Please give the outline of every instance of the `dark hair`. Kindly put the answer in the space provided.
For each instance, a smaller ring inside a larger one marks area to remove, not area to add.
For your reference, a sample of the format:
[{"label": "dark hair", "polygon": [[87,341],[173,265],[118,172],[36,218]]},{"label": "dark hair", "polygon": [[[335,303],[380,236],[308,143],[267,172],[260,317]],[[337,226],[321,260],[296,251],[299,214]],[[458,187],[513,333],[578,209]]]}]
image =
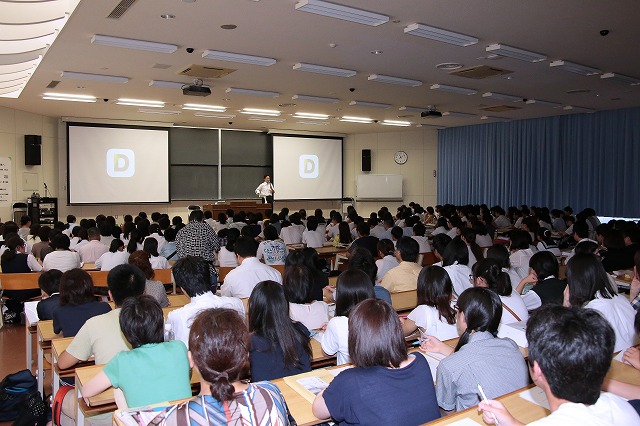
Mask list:
[{"label": "dark hair", "polygon": [[245,371],[248,359],[249,333],[243,318],[235,310],[222,308],[214,308],[202,311],[197,315],[191,326],[189,336],[189,348],[194,362],[202,378],[210,384],[211,395],[220,402],[233,400],[234,388],[232,383],[239,380]]},{"label": "dark hair", "polygon": [[443,254],[443,266],[449,266],[453,265],[457,262],[462,265],[467,265],[469,262],[468,249],[466,244],[459,238],[454,238],[446,247]]},{"label": "dark hair", "polygon": [[577,254],[595,254],[599,246],[596,242],[586,240],[581,242],[574,247],[574,253]]},{"label": "dark hair", "polygon": [[30,222],[31,222],[31,217],[27,215],[23,215],[20,219],[20,225],[23,226],[24,226]]},{"label": "dark hair", "polygon": [[456,320],[456,312],[451,306],[453,287],[451,280],[446,270],[439,266],[433,265],[422,268],[417,281],[417,301],[418,305],[425,305],[435,307],[438,311],[439,319],[443,319],[449,324],[455,324]]},{"label": "dark hair", "polygon": [[38,231],[38,235],[42,242],[48,242],[51,230],[52,229],[48,226],[45,225],[40,227]]},{"label": "dark hair", "polygon": [[482,259],[475,264],[472,269],[474,277],[474,280],[480,277],[486,281],[488,288],[496,292],[500,296],[508,296],[512,294],[513,288],[508,273],[502,271],[500,264],[496,260],[490,259]]},{"label": "dark hair", "polygon": [[116,306],[121,306],[125,299],[129,297],[135,297],[144,293],[146,281],[144,273],[138,267],[126,264],[116,266],[109,271],[107,278],[107,285]]},{"label": "dark hair", "polygon": [[60,298],[59,300],[60,306],[67,305],[75,306],[90,302],[95,300],[93,281],[90,275],[82,269],[77,268],[66,271],[62,275],[59,284]]},{"label": "dark hair", "polygon": [[64,234],[60,233],[54,237],[53,238],[50,243],[51,246],[54,250],[59,249],[68,250],[70,246],[70,241],[68,236]]},{"label": "dark hair", "polygon": [[548,251],[539,251],[532,256],[529,261],[529,265],[535,272],[539,282],[549,277],[558,277],[559,271],[558,262],[555,255]]},{"label": "dark hair", "polygon": [[141,238],[142,240],[142,233],[137,229],[132,229],[130,233],[130,236],[129,241],[127,245],[127,252],[132,253],[137,250],[138,250],[138,243],[139,245]]},{"label": "dark hair", "polygon": [[496,293],[486,288],[478,287],[473,287],[462,292],[457,301],[457,305],[460,311],[464,313],[467,325],[467,329],[463,332],[455,349],[457,351],[468,342],[470,334],[474,331],[482,332],[487,331],[496,336],[502,315],[503,310],[501,301]]},{"label": "dark hair", "polygon": [[424,236],[426,229],[425,225],[421,222],[417,222],[413,227],[413,232],[415,236]]},{"label": "dark hair", "polygon": [[624,238],[622,231],[613,229],[605,233],[603,245],[608,249],[620,249],[625,247]]},{"label": "dark hair", "polygon": [[197,221],[198,222],[202,222],[203,220],[203,214],[202,210],[193,210],[189,215],[189,222]]},{"label": "dark hair", "polygon": [[482,249],[476,242],[476,233],[474,229],[470,228],[463,228],[461,232],[461,237],[463,237],[467,244],[469,248],[475,257],[477,261],[484,258],[484,253]]},{"label": "dark hair", "polygon": [[362,247],[356,247],[352,252],[348,264],[348,270],[359,270],[363,272],[370,277],[371,285],[375,284],[376,277],[378,269],[374,259],[369,250]]},{"label": "dark hair", "polygon": [[335,316],[344,316],[349,317],[351,311],[358,303],[366,299],[375,298],[375,294],[370,277],[363,271],[354,269],[350,269],[341,273],[337,278],[336,307]]},{"label": "dark hair", "polygon": [[501,268],[510,268],[510,256],[508,248],[504,245],[500,244],[494,244],[493,246],[489,247],[487,251],[486,258],[495,260],[499,264]]},{"label": "dark hair", "polygon": [[403,361],[407,359],[407,349],[401,323],[395,310],[387,303],[381,300],[369,299],[363,301],[354,307],[349,318],[348,327],[348,349],[351,360],[355,367],[363,368],[377,366],[398,368]]},{"label": "dark hair", "polygon": [[144,251],[150,255],[155,257],[159,256],[158,249],[158,240],[152,237],[148,237],[144,240],[143,247],[143,251]]},{"label": "dark hair", "polygon": [[393,226],[390,232],[391,236],[398,240],[403,237],[404,233],[402,228],[398,226]]},{"label": "dark hair", "polygon": [[304,265],[293,265],[285,269],[283,280],[284,293],[288,302],[291,303],[302,304],[312,301],[311,292],[314,282],[313,276],[310,270]]},{"label": "dark hair", "polygon": [[91,227],[87,229],[88,239],[90,239],[95,240],[95,239],[99,240],[100,238],[100,232],[98,228],[96,227]]},{"label": "dark hair", "polygon": [[109,250],[111,253],[115,253],[117,252],[119,248],[124,247],[124,243],[119,239],[115,239],[111,241],[110,245]]},{"label": "dark hair", "polygon": [[453,240],[451,237],[444,233],[440,233],[433,237],[432,246],[434,251],[436,251],[442,256],[443,256],[449,243]]},{"label": "dark hair", "polygon": [[148,253],[144,251],[139,250],[130,254],[128,258],[128,264],[133,265],[139,268],[144,274],[147,280],[150,280],[154,278],[155,274],[150,262],[150,258]]},{"label": "dark hair", "polygon": [[557,305],[548,305],[540,308],[531,315],[527,323],[526,336],[529,346],[528,362],[531,367],[536,361],[549,385],[552,394],[557,398],[588,405],[595,404],[600,396],[600,390],[611,363],[615,342],[615,333],[608,321],[598,311],[576,307],[568,308]]},{"label": "dark hair", "polygon": [[412,262],[416,262],[419,254],[419,246],[418,242],[414,238],[404,236],[399,239],[396,244],[396,249],[399,251],[402,261]]},{"label": "dark hair", "polygon": [[393,255],[395,249],[392,241],[388,239],[380,239],[377,244],[377,251],[383,255],[383,256],[392,255]]},{"label": "dark hair", "polygon": [[240,236],[240,230],[236,228],[231,228],[227,229],[221,229],[220,232],[227,231],[226,234],[226,243],[225,247],[228,251],[233,253],[234,251],[235,243]]},{"label": "dark hair", "polygon": [[607,274],[598,258],[594,254],[580,253],[574,255],[567,264],[566,272],[570,295],[570,301],[571,305],[581,307],[586,303],[594,299],[598,293],[604,298],[611,299],[618,293],[613,288]]},{"label": "dark hair", "polygon": [[348,244],[352,242],[353,241],[353,237],[351,233],[349,225],[347,222],[342,221],[338,223],[339,239],[339,243],[342,244]]},{"label": "dark hair", "polygon": [[0,258],[2,262],[7,262],[12,260],[17,255],[16,250],[18,247],[24,247],[25,243],[23,239],[17,235],[14,234],[5,241],[5,246],[8,248],[1,254]]},{"label": "dark hair", "polygon": [[209,264],[203,258],[196,256],[187,256],[178,260],[172,268],[173,277],[176,285],[184,290],[189,297],[198,296],[211,291],[210,282],[210,273]]},{"label": "dark hair", "polygon": [[249,237],[241,236],[236,241],[234,246],[234,250],[236,254],[243,258],[250,257],[255,257],[257,253],[257,245],[255,240]]},{"label": "dark hair", "polygon": [[163,336],[164,318],[162,309],[158,302],[151,296],[142,294],[135,297],[129,297],[123,302],[119,318],[120,327],[125,338],[131,344],[132,348],[137,348],[143,345],[153,343],[160,343],[164,340]]},{"label": "dark hair", "polygon": [[587,238],[589,230],[587,222],[583,220],[579,220],[574,223],[573,228],[573,233],[582,239],[583,238]]},{"label": "dark hair", "polygon": [[531,238],[530,234],[526,231],[520,230],[514,230],[509,234],[510,242],[510,248],[513,250],[528,249],[531,242]]},{"label": "dark hair", "polygon": [[365,222],[361,222],[356,225],[356,229],[357,233],[364,236],[368,236],[370,233],[370,229],[369,225]]},{"label": "dark hair", "polygon": [[38,285],[40,289],[48,295],[59,292],[59,283],[63,273],[56,269],[50,269],[52,270],[42,272],[38,278]]},{"label": "dark hair", "polygon": [[[289,314],[289,303],[285,297],[285,290],[281,284],[268,280],[258,283],[251,293],[249,300],[249,330],[261,336],[269,341],[273,350],[278,346],[283,353],[285,367],[296,368],[301,367],[301,361],[296,347],[302,346],[311,358],[311,348],[308,335],[304,334],[300,328],[294,326]],[[299,265],[294,268],[304,268]]]},{"label": "dark hair", "polygon": [[164,237],[167,242],[171,242],[175,241],[176,236],[177,232],[174,228],[168,227],[164,232]]},{"label": "dark hair", "polygon": [[314,216],[310,216],[307,221],[307,229],[310,231],[315,231],[318,227],[318,219]]},{"label": "dark hair", "polygon": [[267,240],[277,240],[278,238],[278,234],[277,230],[274,226],[270,225],[266,225],[263,231],[264,239]]}]

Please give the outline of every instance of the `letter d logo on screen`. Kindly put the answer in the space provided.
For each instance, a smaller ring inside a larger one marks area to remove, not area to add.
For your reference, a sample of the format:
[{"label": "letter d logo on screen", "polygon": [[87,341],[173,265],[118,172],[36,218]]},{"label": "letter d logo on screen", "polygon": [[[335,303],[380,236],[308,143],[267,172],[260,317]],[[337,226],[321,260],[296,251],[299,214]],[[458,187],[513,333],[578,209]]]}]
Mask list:
[{"label": "letter d logo on screen", "polygon": [[301,155],[299,158],[299,174],[301,178],[312,179],[318,177],[319,171],[319,158],[315,155]]},{"label": "letter d logo on screen", "polygon": [[118,178],[123,177],[132,177],[135,172],[135,156],[133,151],[129,149],[108,149],[106,157],[106,171],[109,176]]}]

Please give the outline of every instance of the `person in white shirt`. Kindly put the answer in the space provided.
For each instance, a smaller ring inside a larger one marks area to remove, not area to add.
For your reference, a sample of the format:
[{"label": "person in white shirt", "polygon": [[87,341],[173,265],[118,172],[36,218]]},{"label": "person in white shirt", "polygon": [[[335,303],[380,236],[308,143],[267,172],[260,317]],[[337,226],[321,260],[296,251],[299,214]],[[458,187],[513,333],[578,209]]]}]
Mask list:
[{"label": "person in white shirt", "polygon": [[88,243],[77,250],[81,260],[84,263],[92,263],[96,261],[101,255],[107,252],[109,248],[101,243],[100,242],[101,237],[98,228],[93,227],[87,230],[88,238]]},{"label": "person in white shirt", "polygon": [[204,213],[204,222],[206,223],[213,228],[216,232],[217,234],[218,230],[216,228],[216,224],[217,222],[213,219],[213,215],[211,211],[209,210],[205,210]]},{"label": "person in white shirt", "polygon": [[229,308],[235,310],[244,318],[245,312],[242,301],[234,297],[219,297],[211,292],[209,264],[202,258],[194,256],[187,256],[176,262],[172,270],[176,285],[180,287],[189,297],[190,301],[187,305],[169,312],[167,319],[167,323],[171,324],[176,339],[181,340],[188,346],[190,326],[196,315],[203,310],[211,308]]},{"label": "person in white shirt", "polygon": [[285,220],[282,221],[282,225],[280,233],[280,238],[287,244],[300,244],[302,241],[302,235],[305,228],[301,225],[299,226],[291,223],[291,222]]},{"label": "person in white shirt", "polygon": [[529,261],[534,253],[530,246],[530,237],[528,231],[519,230],[515,230],[510,233],[510,251],[511,249],[510,262],[511,267],[518,275],[521,281],[529,272]]},{"label": "person in white shirt", "polygon": [[303,265],[292,265],[286,267],[283,281],[284,293],[286,298],[289,303],[289,313],[292,320],[302,323],[308,330],[319,329],[329,322],[329,312],[327,303],[313,299],[311,294],[314,283],[313,275],[309,269]]},{"label": "person in white shirt", "polygon": [[287,247],[283,241],[279,239],[275,227],[267,225],[264,230],[264,240],[259,243],[256,256],[259,259],[264,259],[265,264],[270,265],[284,265],[289,252]]},{"label": "person in white shirt", "polygon": [[229,229],[225,229],[218,235],[222,240],[226,234],[226,245],[221,248],[216,257],[218,261],[220,267],[234,267],[238,266],[237,258],[234,252],[234,246],[236,241],[240,236],[240,230],[233,228]]},{"label": "person in white shirt", "polygon": [[[455,294],[459,296],[465,290],[472,287],[472,272],[468,266],[468,250],[466,245],[460,238],[456,238],[447,244],[442,255],[442,265],[449,275],[453,285]],[[434,239],[434,248],[441,244]]]},{"label": "person in white shirt", "polygon": [[153,269],[167,269],[171,268],[171,267],[166,258],[159,255],[158,250],[158,241],[154,238],[149,238],[144,241],[143,247],[143,251],[149,254],[150,258],[150,262]]},{"label": "person in white shirt", "polygon": [[307,247],[316,248],[322,247],[325,239],[323,234],[321,231],[317,230],[318,226],[318,222],[316,216],[310,216],[307,222],[307,230],[303,231],[302,238],[302,243],[307,245]]},{"label": "person in white shirt", "polygon": [[47,271],[52,269],[56,269],[62,272],[81,267],[81,261],[77,252],[68,250],[70,242],[68,237],[61,233],[52,238],[51,245],[54,251],[46,255],[43,262],[43,270]]},{"label": "person in white shirt", "polygon": [[490,209],[491,214],[494,218],[492,225],[497,229],[509,227],[511,226],[511,222],[505,215],[505,211],[499,206],[495,206]]},{"label": "person in white shirt", "polygon": [[[615,339],[615,334],[610,325],[595,310],[578,308],[567,308],[556,305],[549,305],[541,308],[533,314],[527,325],[526,334],[529,346],[529,372],[534,383],[544,392],[551,411],[551,415],[527,424],[539,426],[594,425],[604,426],[635,425],[640,424],[640,417],[630,404],[620,397],[607,392],[601,393],[601,388],[611,365]],[[500,402],[493,400],[480,402],[479,407],[483,412],[483,420],[488,424],[497,424],[505,426],[521,425]]]},{"label": "person in white shirt", "polygon": [[114,239],[111,243],[109,251],[102,255],[95,263],[95,268],[102,271],[108,271],[112,269],[116,266],[121,264],[125,264],[128,262],[129,254],[125,249],[124,242],[118,239]]},{"label": "person in white shirt", "polygon": [[256,255],[257,249],[255,240],[248,237],[240,237],[236,242],[234,246],[234,251],[238,259],[239,266],[228,273],[220,290],[223,296],[229,296],[241,298],[249,297],[254,287],[261,281],[271,280],[282,284],[282,277],[279,271],[271,267],[260,262]]},{"label": "person in white shirt", "polygon": [[273,184],[271,182],[269,174],[264,176],[264,181],[257,187],[255,191],[256,195],[257,195],[263,199],[263,203],[268,204],[273,203],[273,196],[275,192]]},{"label": "person in white shirt", "polygon": [[426,228],[422,222],[417,222],[413,227],[413,234],[412,238],[418,242],[419,246],[419,253],[423,254],[426,253],[431,252],[431,249],[428,237],[425,236]]},{"label": "person in white shirt", "polygon": [[400,261],[395,256],[395,248],[392,241],[388,239],[383,239],[378,241],[377,246],[379,260],[374,261],[377,267],[376,282],[378,286],[388,271],[394,268],[400,264]]},{"label": "person in white shirt", "polygon": [[507,273],[503,272],[498,262],[492,259],[482,259],[474,265],[473,271],[474,287],[486,287],[493,291],[499,296],[502,303],[503,311],[500,324],[507,324],[522,321],[526,321],[529,317],[527,308],[519,293],[514,290],[509,277]]},{"label": "person in white shirt", "polygon": [[339,230],[338,226],[342,221],[342,215],[337,212],[332,215],[330,223],[326,226],[325,231],[326,236],[328,240],[334,240],[335,236],[339,234]]},{"label": "person in white shirt", "polygon": [[149,229],[150,235],[144,238],[143,244],[144,246],[144,241],[151,238],[155,239],[157,241],[158,251],[162,250],[163,247],[167,242],[158,224],[152,224]]},{"label": "person in white shirt", "polygon": [[104,245],[108,248],[110,247],[111,243],[115,238],[112,234],[113,230],[111,225],[105,221],[105,222],[101,223],[99,229],[100,234],[101,238],[100,239],[100,243]]}]

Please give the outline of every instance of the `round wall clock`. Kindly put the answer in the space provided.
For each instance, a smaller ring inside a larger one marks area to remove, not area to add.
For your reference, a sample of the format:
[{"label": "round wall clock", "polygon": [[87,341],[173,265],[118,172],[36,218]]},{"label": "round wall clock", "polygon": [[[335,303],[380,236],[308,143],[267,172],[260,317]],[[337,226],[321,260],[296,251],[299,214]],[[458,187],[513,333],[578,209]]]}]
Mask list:
[{"label": "round wall clock", "polygon": [[397,151],[394,156],[394,160],[397,164],[402,165],[406,163],[408,159],[408,156],[406,152],[404,151]]}]

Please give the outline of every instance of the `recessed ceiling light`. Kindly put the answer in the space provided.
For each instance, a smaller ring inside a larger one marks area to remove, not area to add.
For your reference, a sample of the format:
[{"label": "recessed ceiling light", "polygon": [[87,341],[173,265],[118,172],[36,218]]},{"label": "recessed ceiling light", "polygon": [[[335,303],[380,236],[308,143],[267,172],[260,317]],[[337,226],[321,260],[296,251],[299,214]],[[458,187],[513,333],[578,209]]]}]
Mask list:
[{"label": "recessed ceiling light", "polygon": [[442,70],[448,71],[455,70],[459,69],[463,67],[463,65],[458,63],[443,63],[436,65],[436,68]]},{"label": "recessed ceiling light", "polygon": [[379,55],[383,54],[383,51],[381,50],[374,50],[370,52],[375,55]]},{"label": "recessed ceiling light", "polygon": [[260,115],[269,116],[278,116],[282,113],[281,112],[276,110],[260,109],[254,108],[245,108],[239,112],[246,114]]},{"label": "recessed ceiling light", "polygon": [[170,20],[175,18],[175,15],[171,14],[163,14],[159,16],[164,19]]},{"label": "recessed ceiling light", "polygon": [[220,26],[221,29],[230,30],[236,29],[237,27],[237,25],[233,24],[225,24]]},{"label": "recessed ceiling light", "polygon": [[283,104],[278,104],[279,107],[286,108],[290,107],[294,107],[297,105],[294,103],[281,103]]}]

